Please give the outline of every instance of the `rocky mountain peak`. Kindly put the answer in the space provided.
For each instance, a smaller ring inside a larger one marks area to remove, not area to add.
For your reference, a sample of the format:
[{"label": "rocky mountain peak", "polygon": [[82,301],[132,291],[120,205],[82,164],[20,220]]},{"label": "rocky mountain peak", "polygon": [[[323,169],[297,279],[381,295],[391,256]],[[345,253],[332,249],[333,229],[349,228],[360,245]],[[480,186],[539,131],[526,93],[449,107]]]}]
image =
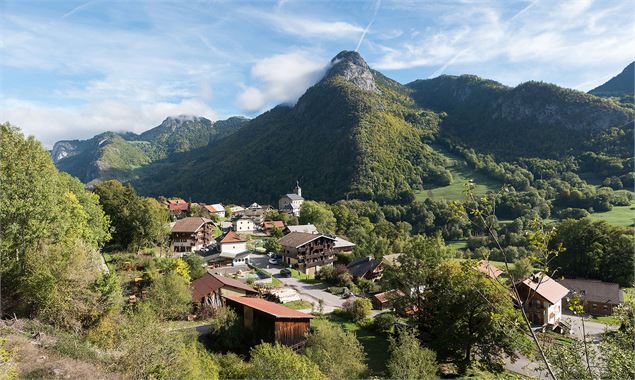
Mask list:
[{"label": "rocky mountain peak", "polygon": [[341,76],[361,89],[365,91],[378,93],[380,92],[375,82],[374,77],[368,65],[358,52],[351,51],[342,51],[335,56],[331,61],[331,66],[326,77],[337,76]]}]

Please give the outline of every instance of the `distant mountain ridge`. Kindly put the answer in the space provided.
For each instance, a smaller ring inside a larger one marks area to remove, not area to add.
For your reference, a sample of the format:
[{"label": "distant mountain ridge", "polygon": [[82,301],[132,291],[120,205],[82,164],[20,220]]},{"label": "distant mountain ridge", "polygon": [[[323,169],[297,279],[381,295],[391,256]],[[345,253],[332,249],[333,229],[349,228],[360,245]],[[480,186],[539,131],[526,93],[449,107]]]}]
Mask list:
[{"label": "distant mountain ridge", "polygon": [[[111,151],[124,152],[126,165],[99,168],[100,180],[109,176],[130,180],[141,193],[154,196],[169,195],[206,201],[237,202],[275,202],[279,195],[288,192],[299,179],[307,198],[331,201],[346,198],[373,199],[382,202],[408,201],[427,184],[445,185],[453,180],[445,165],[447,160],[433,146],[440,143],[460,146],[510,161],[532,158],[573,159],[589,152],[613,157],[620,162],[632,157],[633,111],[612,100],[540,82],[527,82],[513,88],[471,75],[444,76],[403,85],[370,68],[358,52],[344,51],[335,56],[323,78],[303,94],[294,106],[278,106],[250,120],[239,120],[229,133],[216,133],[207,140],[199,136],[200,129],[190,132],[168,120],[158,127],[141,135],[96,136],[91,149],[77,150],[111,158],[92,161],[118,163]],[[118,143],[112,144],[99,143],[106,137]],[[65,158],[57,163],[60,168],[73,173],[64,167]],[[183,134],[199,137],[182,139]],[[54,157],[62,151],[54,149]]]},{"label": "distant mountain ridge", "polygon": [[635,62],[632,62],[619,74],[603,84],[589,91],[589,93],[599,96],[611,96],[618,97],[629,96],[632,98],[635,91]]},{"label": "distant mountain ridge", "polygon": [[172,117],[168,117],[158,126],[140,134],[129,132],[106,132],[99,134],[88,140],[69,140],[56,142],[52,150],[52,157],[59,169],[70,173],[86,183],[96,180],[114,179],[127,180],[132,178],[133,170],[156,161],[166,159],[172,155],[203,147],[215,140],[230,135],[239,129],[248,119],[241,117],[234,117],[224,120],[213,122],[203,117],[180,115]]}]

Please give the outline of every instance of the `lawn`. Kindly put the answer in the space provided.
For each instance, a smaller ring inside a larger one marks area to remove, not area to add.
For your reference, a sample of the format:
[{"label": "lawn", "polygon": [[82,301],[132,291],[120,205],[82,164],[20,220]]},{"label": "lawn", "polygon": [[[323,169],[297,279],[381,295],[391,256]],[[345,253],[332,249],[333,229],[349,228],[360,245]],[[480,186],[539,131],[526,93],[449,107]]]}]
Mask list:
[{"label": "lawn", "polygon": [[389,357],[389,344],[387,335],[370,330],[366,328],[362,328],[355,323],[345,320],[333,315],[317,318],[311,321],[312,326],[316,327],[328,320],[341,326],[346,330],[354,333],[359,341],[362,345],[367,356],[366,362],[371,372],[371,377],[381,377],[386,375],[386,363]]},{"label": "lawn", "polygon": [[313,276],[307,275],[300,272],[295,269],[291,268],[287,268],[291,271],[291,276],[296,279],[300,280],[305,283],[310,284],[316,284],[321,282]]},{"label": "lawn", "polygon": [[603,220],[610,224],[622,226],[630,227],[635,225],[635,201],[629,206],[613,206],[612,210],[607,212],[593,213],[588,217],[593,220]]},{"label": "lawn", "polygon": [[[497,261],[489,260],[490,265],[491,265],[502,270],[505,270],[505,263],[501,261]],[[510,270],[514,269],[516,264],[512,263],[508,263],[508,266]],[[457,258],[452,260],[460,261],[464,261],[467,259]],[[472,259],[476,260],[480,260],[481,259],[475,258]]]},{"label": "lawn", "polygon": [[421,202],[427,198],[435,199],[454,200],[464,200],[464,184],[471,180],[475,182],[475,195],[480,196],[484,195],[490,191],[496,191],[500,189],[502,184],[468,167],[462,158],[447,151],[435,146],[435,150],[446,158],[448,162],[447,169],[452,173],[453,179],[451,184],[447,186],[427,188],[416,193],[416,199]]},{"label": "lawn", "polygon": [[301,310],[312,309],[313,305],[313,304],[307,301],[301,300],[297,300],[299,301],[292,301],[284,304],[286,307],[297,310]]},{"label": "lawn", "polygon": [[613,316],[591,316],[589,319],[590,321],[605,324],[605,325],[618,326],[620,325],[619,319]]},{"label": "lawn", "polygon": [[635,302],[635,288],[623,288],[624,296],[624,302]]}]

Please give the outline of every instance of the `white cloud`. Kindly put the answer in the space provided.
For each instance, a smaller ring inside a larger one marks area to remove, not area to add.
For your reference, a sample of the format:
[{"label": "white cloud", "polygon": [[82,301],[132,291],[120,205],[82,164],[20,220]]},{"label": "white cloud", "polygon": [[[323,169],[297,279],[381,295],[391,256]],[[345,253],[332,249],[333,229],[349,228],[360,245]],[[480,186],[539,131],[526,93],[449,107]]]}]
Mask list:
[{"label": "white cloud", "polygon": [[177,103],[161,102],[134,104],[116,101],[102,101],[78,107],[60,107],[44,105],[17,99],[6,99],[1,101],[0,120],[7,121],[21,128],[26,135],[33,135],[47,147],[51,147],[56,141],[66,139],[84,139],[105,131],[131,131],[139,133],[158,125],[168,116],[183,114],[202,116],[212,120],[216,120],[216,113],[205,103],[196,99],[184,100]]},{"label": "white cloud", "polygon": [[514,63],[533,63],[541,65],[559,65],[571,67],[597,67],[611,63],[622,63],[631,60],[634,54],[632,9],[629,1],[613,2],[608,9],[605,2],[585,0],[559,3],[557,7],[551,2],[533,1],[512,15],[505,14],[506,8],[504,4],[478,2],[473,5],[459,4],[456,9],[448,8],[445,14],[438,18],[439,24],[432,27],[428,32],[412,36],[389,48],[378,46],[384,54],[372,65],[379,69],[395,70],[414,67],[440,65],[439,73],[452,64],[466,64],[471,65],[494,61]]},{"label": "white cloud", "polygon": [[300,96],[323,76],[326,66],[322,60],[317,60],[302,52],[294,52],[290,53],[277,55],[259,60],[251,67],[251,78],[256,84],[252,86],[246,87],[237,99],[237,105],[242,109],[250,112],[261,110],[264,106],[279,103],[295,103]]},{"label": "white cloud", "polygon": [[249,11],[250,14],[260,19],[273,24],[276,28],[286,33],[303,37],[310,38],[316,37],[332,39],[341,38],[357,38],[364,32],[364,28],[358,25],[343,21],[327,21],[299,16],[295,14],[279,13],[273,14],[261,12]]}]

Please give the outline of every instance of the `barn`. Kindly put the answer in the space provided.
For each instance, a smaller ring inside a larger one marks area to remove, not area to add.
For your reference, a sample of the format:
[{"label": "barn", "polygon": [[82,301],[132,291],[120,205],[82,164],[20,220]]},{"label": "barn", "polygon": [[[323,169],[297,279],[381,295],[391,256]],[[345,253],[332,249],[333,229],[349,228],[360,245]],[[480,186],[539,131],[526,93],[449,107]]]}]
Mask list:
[{"label": "barn", "polygon": [[302,348],[306,341],[306,335],[310,328],[310,321],[313,316],[263,299],[253,297],[235,296],[225,295],[226,304],[234,309],[243,321],[245,330],[251,331],[255,343],[266,342],[283,344],[296,349]]}]

